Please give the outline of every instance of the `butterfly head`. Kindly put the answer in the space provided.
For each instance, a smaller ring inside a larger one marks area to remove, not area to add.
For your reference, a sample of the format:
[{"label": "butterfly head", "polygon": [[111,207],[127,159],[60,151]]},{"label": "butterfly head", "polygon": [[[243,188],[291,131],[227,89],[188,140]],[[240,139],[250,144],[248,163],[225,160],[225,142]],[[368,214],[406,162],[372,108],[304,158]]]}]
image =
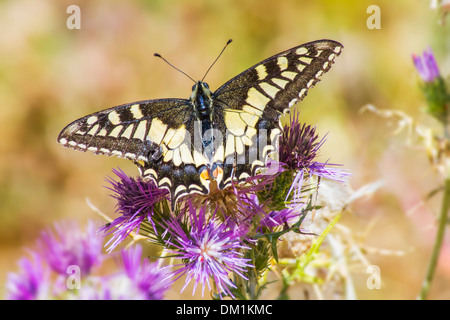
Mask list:
[{"label": "butterfly head", "polygon": [[192,89],[192,93],[190,98],[192,102],[196,102],[199,100],[204,100],[206,99],[210,100],[212,97],[211,90],[210,92],[209,86],[206,82],[200,81],[198,81],[193,85]]}]

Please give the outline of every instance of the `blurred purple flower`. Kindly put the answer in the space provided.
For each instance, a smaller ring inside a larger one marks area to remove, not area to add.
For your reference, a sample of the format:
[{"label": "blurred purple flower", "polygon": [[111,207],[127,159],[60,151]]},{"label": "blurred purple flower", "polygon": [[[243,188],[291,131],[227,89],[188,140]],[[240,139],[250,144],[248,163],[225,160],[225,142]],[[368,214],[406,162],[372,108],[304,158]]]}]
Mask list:
[{"label": "blurred purple flower", "polygon": [[[92,276],[92,267],[101,264],[105,257],[102,253],[102,238],[97,237],[95,224],[89,221],[84,233],[76,222],[68,222],[55,224],[53,229],[46,229],[38,240],[39,250],[30,252],[32,258],[24,257],[19,262],[20,272],[8,274],[6,286],[6,299],[34,300],[39,299],[80,299],[113,300],[122,299],[159,300],[164,298],[164,294],[169,284],[169,273],[146,260],[141,261],[142,248],[138,246],[122,251],[121,257],[122,259],[123,271],[104,276]],[[73,288],[68,286],[68,274],[67,267],[77,265],[81,272],[78,281],[82,281],[82,286]]]},{"label": "blurred purple flower", "polygon": [[433,53],[430,47],[424,51],[422,56],[418,56],[414,54],[412,56],[414,64],[422,80],[428,83],[433,82],[440,77],[440,73]]},{"label": "blurred purple flower", "polygon": [[46,299],[48,294],[49,284],[49,271],[46,267],[42,258],[36,252],[31,252],[31,259],[26,257],[22,258],[18,263],[20,270],[18,273],[9,273],[7,278],[6,287],[6,299],[13,300],[29,300]]},{"label": "blurred purple flower", "polygon": [[151,263],[147,260],[141,261],[142,251],[141,246],[137,245],[132,247],[127,250],[122,250],[120,263],[122,263],[123,271],[109,276],[90,278],[72,298],[82,300],[162,300],[169,284],[166,279],[168,273],[163,269],[159,269],[156,263]]},{"label": "blurred purple flower", "polygon": [[202,285],[202,297],[206,284],[211,291],[210,277],[213,279],[221,297],[224,292],[234,298],[231,289],[237,286],[229,279],[229,274],[233,273],[247,280],[244,274],[247,268],[252,266],[248,263],[250,259],[243,258],[242,249],[249,249],[248,247],[241,244],[239,233],[229,229],[226,223],[215,224],[214,216],[207,219],[207,211],[204,206],[197,211],[190,202],[188,216],[190,220],[190,229],[186,230],[185,226],[180,221],[180,219],[173,219],[168,224],[168,234],[171,238],[167,241],[167,245],[173,248],[170,252],[174,254],[177,258],[181,259],[183,263],[174,266],[179,268],[172,272],[176,280],[185,274],[185,284],[181,290],[182,292],[193,279],[195,281],[193,291],[194,294],[199,283]]},{"label": "blurred purple flower", "polygon": [[139,290],[145,296],[147,300],[161,300],[164,298],[164,294],[168,287],[169,283],[167,280],[168,273],[163,269],[158,268],[157,263],[150,263],[147,259],[141,262],[142,250],[141,246],[138,245],[122,251],[122,257],[125,271],[128,277],[136,286]]},{"label": "blurred purple flower", "polygon": [[[257,196],[252,194],[244,194],[240,193],[238,199],[238,207],[241,214],[242,220],[236,223],[238,226],[247,225],[246,230],[248,230],[256,216],[259,225],[257,229],[260,232],[264,232],[263,228],[269,228],[272,232],[274,228],[287,225],[292,222],[302,214],[302,208],[306,205],[303,203],[297,203],[284,209],[278,210],[273,210],[268,212],[264,205],[260,203]],[[250,235],[240,235],[248,241],[252,241],[249,237]]]},{"label": "blurred purple flower", "polygon": [[107,242],[108,251],[111,251],[133,231],[138,232],[142,222],[146,220],[150,221],[153,214],[153,209],[155,204],[169,197],[169,192],[164,189],[158,188],[153,181],[144,181],[142,177],[132,178],[127,175],[121,170],[112,170],[120,180],[119,182],[109,177],[108,181],[112,186],[107,188],[114,192],[113,197],[117,200],[116,211],[121,215],[101,230],[107,234],[113,234],[112,238]]},{"label": "blurred purple flower", "polygon": [[93,222],[89,221],[84,232],[76,222],[72,221],[59,224],[55,223],[53,228],[48,228],[42,232],[38,242],[44,258],[51,268],[56,272],[63,275],[67,275],[67,267],[74,265],[78,266],[83,275],[89,274],[93,267],[100,264],[102,259],[102,248],[103,238],[97,234],[97,228]]}]

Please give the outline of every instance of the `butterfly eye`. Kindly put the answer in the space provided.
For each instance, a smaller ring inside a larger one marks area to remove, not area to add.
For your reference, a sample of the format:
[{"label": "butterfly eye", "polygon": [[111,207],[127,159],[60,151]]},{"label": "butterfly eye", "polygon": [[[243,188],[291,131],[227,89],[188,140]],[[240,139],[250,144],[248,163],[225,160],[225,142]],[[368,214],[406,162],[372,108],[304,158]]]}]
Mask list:
[{"label": "butterfly eye", "polygon": [[204,82],[203,85],[206,89],[209,89],[209,85],[208,84]]}]

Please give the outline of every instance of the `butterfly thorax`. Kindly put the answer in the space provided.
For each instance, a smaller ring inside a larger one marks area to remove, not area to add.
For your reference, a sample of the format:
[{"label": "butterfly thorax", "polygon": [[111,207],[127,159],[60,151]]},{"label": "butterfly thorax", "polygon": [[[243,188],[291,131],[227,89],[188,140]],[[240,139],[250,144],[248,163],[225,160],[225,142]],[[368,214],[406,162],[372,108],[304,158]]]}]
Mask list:
[{"label": "butterfly thorax", "polygon": [[201,122],[201,132],[203,147],[208,148],[213,141],[212,131],[213,127],[212,114],[212,96],[211,92],[207,83],[199,81],[192,87],[192,93],[190,99],[191,103],[192,103],[197,120]]},{"label": "butterfly thorax", "polygon": [[207,120],[211,121],[211,109],[212,101],[211,92],[207,83],[199,81],[192,87],[192,93],[190,99],[194,107],[198,120],[202,121]]}]

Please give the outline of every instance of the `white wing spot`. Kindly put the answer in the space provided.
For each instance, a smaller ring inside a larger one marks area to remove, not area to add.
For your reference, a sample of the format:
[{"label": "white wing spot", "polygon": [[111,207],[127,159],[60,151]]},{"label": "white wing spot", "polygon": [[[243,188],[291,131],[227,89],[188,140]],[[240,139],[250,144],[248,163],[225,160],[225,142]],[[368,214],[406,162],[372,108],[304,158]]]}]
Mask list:
[{"label": "white wing spot", "polygon": [[277,78],[272,78],[271,81],[282,89],[286,88],[285,87],[289,82],[289,81]]},{"label": "white wing spot", "polygon": [[251,87],[248,92],[248,96],[246,100],[246,102],[262,111],[270,100],[270,98],[268,98],[256,89],[257,88]]},{"label": "white wing spot", "polygon": [[91,125],[98,121],[98,117],[96,116],[92,116],[88,118],[86,122],[87,122],[87,124]]},{"label": "white wing spot", "polygon": [[139,119],[143,118],[143,114],[139,105],[140,104],[136,104],[131,106],[130,110],[132,114],[135,119]]},{"label": "white wing spot", "polygon": [[304,55],[304,54],[308,53],[308,49],[304,47],[301,47],[296,50],[296,54],[300,55]]},{"label": "white wing spot", "polygon": [[120,116],[119,112],[113,111],[109,113],[108,118],[111,123],[115,125],[117,125],[121,123]]},{"label": "white wing spot", "polygon": [[259,81],[260,80],[266,79],[264,78],[268,75],[266,69],[266,67],[265,66],[261,64],[262,65],[257,66],[255,69],[257,73]]},{"label": "white wing spot", "polygon": [[288,66],[288,59],[286,57],[282,56],[277,58],[277,63],[281,71],[286,70]]},{"label": "white wing spot", "polygon": [[269,84],[265,82],[263,82],[258,85],[264,90],[264,92],[267,94],[271,97],[274,98],[275,96],[279,91],[280,90],[276,87]]},{"label": "white wing spot", "polygon": [[304,56],[300,56],[302,57],[299,57],[299,61],[300,61],[308,65],[310,64],[313,59],[313,58],[308,57]]},{"label": "white wing spot", "polygon": [[282,76],[291,80],[293,80],[296,76],[298,74],[290,71],[285,71],[281,73],[281,77]]}]

